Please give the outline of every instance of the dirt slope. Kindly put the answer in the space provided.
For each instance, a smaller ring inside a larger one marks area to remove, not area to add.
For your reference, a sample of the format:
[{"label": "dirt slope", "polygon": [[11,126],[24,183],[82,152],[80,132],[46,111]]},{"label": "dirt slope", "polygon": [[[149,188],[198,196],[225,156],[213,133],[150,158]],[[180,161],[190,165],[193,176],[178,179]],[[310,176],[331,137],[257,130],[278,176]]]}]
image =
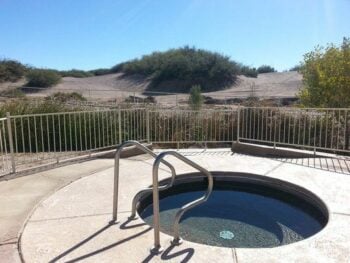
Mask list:
[{"label": "dirt slope", "polygon": [[[61,83],[54,87],[47,89],[40,90],[36,93],[28,94],[28,96],[46,96],[58,92],[70,92],[74,91],[80,93],[86,97],[94,100],[98,99],[105,100],[123,99],[131,95],[142,96],[142,92],[145,90],[150,81],[141,76],[124,77],[119,73],[85,78],[75,78],[67,77],[63,78]],[[246,97],[251,95],[253,91],[255,96],[267,98],[272,97],[295,97],[295,96],[302,84],[302,76],[296,72],[283,72],[281,73],[269,73],[261,74],[256,78],[250,78],[243,76],[239,76],[237,83],[225,90],[214,92],[204,93],[208,96],[221,99],[228,98]],[[175,102],[175,96],[178,101],[187,100],[188,95],[184,94],[175,95],[157,96],[157,101],[167,103]]]}]

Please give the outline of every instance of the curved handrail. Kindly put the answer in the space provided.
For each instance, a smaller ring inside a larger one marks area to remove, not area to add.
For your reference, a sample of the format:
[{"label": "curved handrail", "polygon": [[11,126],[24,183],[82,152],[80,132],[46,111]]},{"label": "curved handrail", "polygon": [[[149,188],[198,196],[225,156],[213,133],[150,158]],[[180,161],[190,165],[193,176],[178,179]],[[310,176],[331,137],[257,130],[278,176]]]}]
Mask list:
[{"label": "curved handrail", "polygon": [[153,250],[156,252],[161,249],[160,242],[160,229],[159,202],[158,179],[158,173],[160,162],[162,162],[164,157],[168,155],[171,155],[177,158],[196,169],[205,174],[208,178],[208,188],[206,194],[198,199],[187,204],[181,207],[179,211],[176,213],[174,227],[174,236],[172,244],[176,245],[181,244],[181,239],[179,235],[179,223],[184,213],[194,207],[206,201],[209,197],[212,191],[213,187],[213,178],[210,172],[196,163],[187,158],[179,153],[174,151],[167,151],[159,154],[155,161],[153,165],[153,215],[154,239],[154,245]]},{"label": "curved handrail", "polygon": [[[142,144],[137,141],[131,140],[130,141],[126,141],[120,145],[117,149],[115,156],[114,175],[114,183],[113,206],[113,214],[112,218],[111,223],[115,223],[117,221],[118,207],[118,201],[119,179],[119,163],[120,155],[123,149],[128,146],[134,146],[155,158],[157,158],[158,155],[148,148]],[[142,194],[153,191],[151,187],[140,191],[135,196],[132,203],[132,213],[129,219],[135,218],[136,212],[136,208],[138,199]],[[163,190],[167,189],[173,185],[175,178],[175,169],[171,164],[164,160],[162,160],[162,163],[167,166],[168,166],[171,171],[172,176],[170,181],[167,185],[159,187],[158,191],[159,190]]]}]

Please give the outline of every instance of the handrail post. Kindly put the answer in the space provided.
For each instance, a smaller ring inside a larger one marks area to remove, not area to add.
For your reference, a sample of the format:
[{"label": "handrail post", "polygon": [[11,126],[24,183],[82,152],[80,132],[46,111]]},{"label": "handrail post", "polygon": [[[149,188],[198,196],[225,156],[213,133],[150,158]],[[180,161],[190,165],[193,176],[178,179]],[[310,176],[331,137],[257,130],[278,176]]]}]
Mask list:
[{"label": "handrail post", "polygon": [[[161,253],[163,249],[162,248],[160,244],[160,222],[159,201],[159,196],[158,185],[159,187],[158,178],[158,166],[154,165],[153,166],[153,214],[153,218],[154,238],[154,245],[151,249],[151,253],[156,254],[157,254]],[[159,157],[158,156],[155,162],[157,162],[157,161]]]},{"label": "handrail post", "polygon": [[10,150],[11,165],[12,169],[12,173],[15,173],[16,171],[15,159],[14,152],[13,137],[12,132],[11,121],[11,117],[9,112],[6,113],[7,122],[7,126],[9,142]]},{"label": "handrail post", "polygon": [[117,219],[118,209],[118,200],[119,182],[119,164],[120,154],[121,148],[116,150],[115,158],[114,171],[114,181],[113,200],[113,206],[112,221],[111,219],[110,223],[118,223]]},{"label": "handrail post", "polygon": [[[113,224],[118,223],[117,219],[118,213],[118,203],[119,181],[119,165],[120,155],[123,149],[128,146],[134,146],[139,149],[155,158],[158,156],[151,150],[137,141],[132,141],[127,141],[121,144],[117,149],[115,154],[114,175],[114,181],[113,200],[113,204],[112,219],[109,224]],[[163,190],[167,189],[173,185],[175,179],[176,173],[174,168],[171,164],[164,160],[160,161],[169,168],[172,174],[171,178],[170,183],[166,185],[162,185],[158,190]],[[140,195],[140,191],[133,199],[132,206],[132,213],[129,219],[135,219],[136,214],[136,210],[137,198]],[[152,192],[152,189],[147,189],[147,192],[149,191]],[[141,191],[141,192],[145,192],[146,190]]]},{"label": "handrail post", "polygon": [[181,245],[182,241],[179,234],[179,225],[181,218],[185,212],[194,207],[206,201],[209,197],[212,191],[213,187],[213,178],[210,172],[194,162],[177,152],[173,151],[168,151],[160,154],[158,156],[154,162],[152,171],[153,175],[153,217],[154,239],[154,245],[150,252],[157,254],[162,250],[160,243],[160,222],[159,201],[158,178],[158,172],[160,163],[166,155],[171,155],[196,169],[206,175],[208,179],[208,187],[207,191],[205,195],[181,207],[181,209],[176,213],[174,227],[174,236],[172,242],[171,240],[172,245]]}]

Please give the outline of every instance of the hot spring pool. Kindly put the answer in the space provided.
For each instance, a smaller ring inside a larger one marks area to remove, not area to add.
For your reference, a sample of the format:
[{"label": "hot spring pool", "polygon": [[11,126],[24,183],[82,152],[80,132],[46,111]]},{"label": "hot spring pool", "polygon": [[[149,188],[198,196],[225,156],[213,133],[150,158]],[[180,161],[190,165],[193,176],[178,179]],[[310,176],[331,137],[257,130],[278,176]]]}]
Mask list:
[{"label": "hot spring pool", "polygon": [[[214,186],[213,191],[207,202],[192,209],[185,213],[180,223],[180,235],[185,240],[215,246],[245,248],[274,247],[288,244],[302,240],[319,232],[328,223],[328,211],[324,203],[314,194],[296,185],[275,179],[251,174],[213,172],[214,180]],[[162,232],[172,235],[175,215],[180,207],[204,195],[207,186],[205,178],[197,174],[187,174],[179,177],[173,187],[160,193],[160,219]],[[147,223],[152,225],[153,219],[152,197],[148,195],[141,198],[138,209],[139,216]]]}]

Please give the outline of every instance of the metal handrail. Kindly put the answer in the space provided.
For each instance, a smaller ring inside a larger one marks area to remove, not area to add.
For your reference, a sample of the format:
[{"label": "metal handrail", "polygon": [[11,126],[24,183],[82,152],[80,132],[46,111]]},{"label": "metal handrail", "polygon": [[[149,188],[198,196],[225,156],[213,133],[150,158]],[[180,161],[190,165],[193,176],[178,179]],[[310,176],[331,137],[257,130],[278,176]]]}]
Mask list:
[{"label": "metal handrail", "polygon": [[187,158],[181,154],[177,152],[173,151],[167,151],[159,154],[155,161],[153,165],[153,216],[154,238],[154,246],[151,251],[154,253],[159,253],[162,249],[160,243],[160,226],[159,203],[158,178],[158,174],[160,162],[162,162],[165,156],[171,155],[177,158],[196,169],[205,174],[208,178],[208,188],[206,194],[198,199],[187,204],[181,207],[179,211],[175,214],[174,233],[174,237],[172,241],[172,245],[179,245],[182,241],[179,234],[179,223],[184,213],[194,207],[206,201],[209,197],[212,191],[213,187],[213,178],[210,172],[196,163]]},{"label": "metal handrail", "polygon": [[[118,201],[119,179],[119,163],[120,155],[123,149],[128,146],[134,146],[139,149],[155,158],[157,158],[158,155],[148,148],[142,144],[137,141],[130,140],[123,143],[119,146],[117,150],[115,155],[114,176],[114,184],[113,207],[113,215],[111,223],[117,222],[118,206]],[[136,215],[136,210],[137,204],[139,197],[146,193],[153,191],[151,187],[140,191],[135,196],[132,203],[132,213],[129,219],[134,219]],[[171,164],[164,160],[160,161],[168,167],[171,171],[172,176],[170,181],[167,185],[161,186],[156,190],[160,191],[165,190],[169,188],[173,185],[175,178],[175,169]]]}]

